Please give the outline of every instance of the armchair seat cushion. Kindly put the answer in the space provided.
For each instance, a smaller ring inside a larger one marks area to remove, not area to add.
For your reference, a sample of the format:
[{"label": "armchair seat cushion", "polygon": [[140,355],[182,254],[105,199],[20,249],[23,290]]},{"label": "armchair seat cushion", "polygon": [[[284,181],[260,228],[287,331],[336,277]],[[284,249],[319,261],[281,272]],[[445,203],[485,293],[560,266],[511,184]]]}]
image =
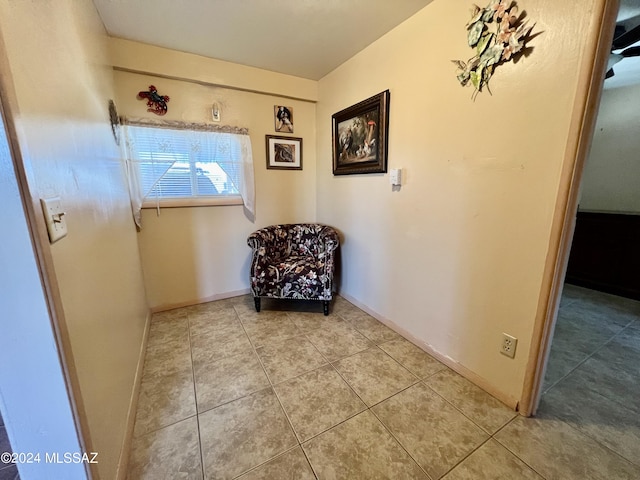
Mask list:
[{"label": "armchair seat cushion", "polygon": [[324,292],[324,285],[326,281],[324,270],[325,263],[323,259],[311,256],[300,256],[292,255],[268,266],[261,278],[264,284],[266,296],[276,296],[280,298],[325,299],[331,299],[330,292]]}]

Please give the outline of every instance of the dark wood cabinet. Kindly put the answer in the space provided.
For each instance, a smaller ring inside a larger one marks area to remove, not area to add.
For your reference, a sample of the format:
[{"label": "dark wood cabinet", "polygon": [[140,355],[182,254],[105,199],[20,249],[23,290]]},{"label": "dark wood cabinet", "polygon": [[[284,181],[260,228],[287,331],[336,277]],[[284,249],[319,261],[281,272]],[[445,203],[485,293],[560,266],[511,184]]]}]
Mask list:
[{"label": "dark wood cabinet", "polygon": [[640,215],[608,213],[577,212],[576,225],[567,271],[566,282],[572,284],[640,300]]}]

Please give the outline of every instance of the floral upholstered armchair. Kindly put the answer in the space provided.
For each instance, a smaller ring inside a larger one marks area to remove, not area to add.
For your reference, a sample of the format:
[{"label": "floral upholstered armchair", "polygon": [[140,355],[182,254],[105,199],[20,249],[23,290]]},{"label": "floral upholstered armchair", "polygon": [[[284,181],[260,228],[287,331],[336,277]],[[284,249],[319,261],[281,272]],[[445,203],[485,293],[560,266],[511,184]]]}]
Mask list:
[{"label": "floral upholstered armchair", "polygon": [[339,245],[339,238],[336,231],[329,226],[318,224],[286,224],[269,226],[256,231],[249,236],[247,241],[253,252],[250,270],[251,292],[254,297],[256,311],[260,311],[261,297],[288,299],[318,300],[323,301],[324,316],[329,314],[329,303],[332,299],[333,293],[334,255]]}]

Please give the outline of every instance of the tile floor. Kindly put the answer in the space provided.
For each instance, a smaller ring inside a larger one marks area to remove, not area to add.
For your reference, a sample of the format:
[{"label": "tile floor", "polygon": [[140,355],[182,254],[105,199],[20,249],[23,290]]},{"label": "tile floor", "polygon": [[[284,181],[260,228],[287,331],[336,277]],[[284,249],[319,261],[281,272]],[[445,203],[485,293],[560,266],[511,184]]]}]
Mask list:
[{"label": "tile floor", "polygon": [[640,363],[640,303],[566,286],[539,416],[530,420],[520,416],[365,313],[338,296],[329,317],[323,316],[318,305],[283,303],[256,313],[251,299],[246,296],[156,314],[152,319],[129,468],[129,480],[150,479],[433,479],[455,480],[508,479],[640,479]]},{"label": "tile floor", "polygon": [[[19,480],[19,477],[16,465],[0,463],[0,480]],[[8,452],[12,451],[7,434],[3,419],[0,414],[0,453]]]}]

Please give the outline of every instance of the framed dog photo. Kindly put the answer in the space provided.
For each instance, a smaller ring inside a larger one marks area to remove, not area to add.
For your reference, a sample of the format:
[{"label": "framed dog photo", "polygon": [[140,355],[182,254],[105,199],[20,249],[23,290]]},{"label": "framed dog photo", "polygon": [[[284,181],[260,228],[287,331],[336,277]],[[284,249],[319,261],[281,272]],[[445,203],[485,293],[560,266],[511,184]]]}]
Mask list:
[{"label": "framed dog photo", "polygon": [[275,132],[292,133],[294,132],[293,117],[293,108],[291,107],[275,105],[274,110]]},{"label": "framed dog photo", "polygon": [[279,136],[266,135],[267,170],[268,169],[302,170],[302,138],[285,137]]}]

